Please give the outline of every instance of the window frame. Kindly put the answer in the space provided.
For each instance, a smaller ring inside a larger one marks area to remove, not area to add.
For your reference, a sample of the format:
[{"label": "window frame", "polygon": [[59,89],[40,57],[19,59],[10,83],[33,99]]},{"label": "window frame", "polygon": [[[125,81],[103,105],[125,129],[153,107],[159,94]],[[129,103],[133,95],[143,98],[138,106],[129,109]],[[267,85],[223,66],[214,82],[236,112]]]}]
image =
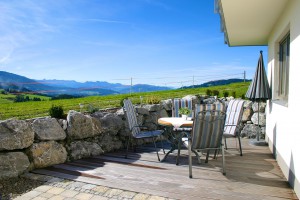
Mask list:
[{"label": "window frame", "polygon": [[277,70],[275,70],[277,74],[276,76],[278,79],[276,84],[276,88],[275,97],[272,98],[278,100],[282,102],[282,104],[287,106],[289,93],[289,81],[290,61],[290,32],[288,32],[288,33],[284,35],[278,44],[278,51],[279,49],[278,56],[278,61]]}]

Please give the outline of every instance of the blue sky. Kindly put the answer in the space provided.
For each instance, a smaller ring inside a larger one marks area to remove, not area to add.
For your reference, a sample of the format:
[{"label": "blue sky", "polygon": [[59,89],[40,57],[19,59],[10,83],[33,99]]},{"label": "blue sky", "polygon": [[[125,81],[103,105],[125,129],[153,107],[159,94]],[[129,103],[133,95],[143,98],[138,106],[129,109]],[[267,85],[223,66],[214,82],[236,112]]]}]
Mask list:
[{"label": "blue sky", "polygon": [[14,73],[35,79],[51,79],[85,81],[105,81],[116,83],[130,84],[131,77],[134,84],[143,83],[175,87],[183,85],[191,85],[193,78],[195,85],[212,80],[243,77],[242,73],[246,70],[246,78],[251,79],[256,68],[260,50],[264,51],[265,66],[267,59],[267,47],[229,47],[224,44],[224,37],[220,29],[220,22],[219,15],[214,13],[214,0],[208,0],[61,0],[57,1],[49,0],[1,0],[0,5],[0,70]]}]

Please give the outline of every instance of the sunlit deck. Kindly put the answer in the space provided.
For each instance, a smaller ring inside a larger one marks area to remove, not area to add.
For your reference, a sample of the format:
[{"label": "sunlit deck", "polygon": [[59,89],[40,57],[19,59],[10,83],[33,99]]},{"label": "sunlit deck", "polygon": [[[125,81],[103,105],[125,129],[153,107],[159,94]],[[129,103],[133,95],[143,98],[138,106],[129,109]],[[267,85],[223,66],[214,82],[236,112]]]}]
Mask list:
[{"label": "sunlit deck", "polygon": [[[204,163],[205,156],[204,155],[202,165],[198,165],[195,157],[193,163],[193,180],[188,177],[187,151],[183,149],[180,165],[175,166],[175,154],[171,154],[164,162],[158,162],[155,151],[151,147],[140,149],[135,153],[130,153],[129,158],[124,160],[124,152],[119,152],[111,153],[91,158],[79,160],[72,162],[34,171],[35,173],[39,173],[91,183],[120,189],[166,197],[173,199],[269,199],[298,199],[293,191],[289,186],[287,182],[268,148],[264,146],[260,147],[250,145],[248,139],[242,139],[244,156],[240,156],[235,148],[237,146],[234,139],[227,145],[234,148],[226,151],[226,167],[227,175],[223,176],[221,172],[221,155],[216,160],[211,158],[208,163]],[[159,151],[162,158],[163,152]]]}]

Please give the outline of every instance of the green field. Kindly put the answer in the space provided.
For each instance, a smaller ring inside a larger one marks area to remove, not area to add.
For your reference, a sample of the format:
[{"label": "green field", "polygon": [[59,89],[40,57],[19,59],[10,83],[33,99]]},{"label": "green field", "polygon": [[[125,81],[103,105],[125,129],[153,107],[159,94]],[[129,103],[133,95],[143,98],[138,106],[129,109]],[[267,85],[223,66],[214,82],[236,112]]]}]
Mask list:
[{"label": "green field", "polygon": [[13,97],[13,95],[0,95],[0,120],[11,118],[22,119],[27,119],[37,117],[45,116],[49,115],[48,112],[52,105],[62,106],[66,114],[69,110],[73,110],[80,111],[80,104],[84,105],[81,111],[87,111],[91,108],[103,109],[115,107],[120,107],[120,101],[128,96],[134,103],[140,103],[141,101],[140,97],[142,97],[142,103],[146,103],[150,99],[168,99],[177,97],[180,98],[187,95],[205,95],[207,89],[219,91],[219,96],[222,97],[224,91],[228,91],[231,97],[233,90],[236,94],[236,97],[240,97],[245,94],[249,86],[250,82],[243,83],[237,83],[221,86],[214,86],[207,88],[203,88],[181,89],[162,91],[142,93],[138,93],[117,95],[97,96],[93,96],[80,98],[57,100],[52,100],[46,99],[42,101],[38,101],[20,102],[16,103],[11,101],[8,97]]}]

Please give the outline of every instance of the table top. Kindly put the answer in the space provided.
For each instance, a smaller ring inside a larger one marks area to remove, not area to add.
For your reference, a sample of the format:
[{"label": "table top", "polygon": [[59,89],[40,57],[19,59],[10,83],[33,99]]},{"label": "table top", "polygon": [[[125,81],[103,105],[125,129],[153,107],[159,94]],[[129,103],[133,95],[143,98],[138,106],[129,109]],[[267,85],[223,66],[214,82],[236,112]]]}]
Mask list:
[{"label": "table top", "polygon": [[166,117],[162,118],[159,118],[158,120],[158,124],[165,126],[174,126],[175,128],[184,127],[192,127],[193,123],[193,121],[191,120],[187,120],[181,117]]}]

